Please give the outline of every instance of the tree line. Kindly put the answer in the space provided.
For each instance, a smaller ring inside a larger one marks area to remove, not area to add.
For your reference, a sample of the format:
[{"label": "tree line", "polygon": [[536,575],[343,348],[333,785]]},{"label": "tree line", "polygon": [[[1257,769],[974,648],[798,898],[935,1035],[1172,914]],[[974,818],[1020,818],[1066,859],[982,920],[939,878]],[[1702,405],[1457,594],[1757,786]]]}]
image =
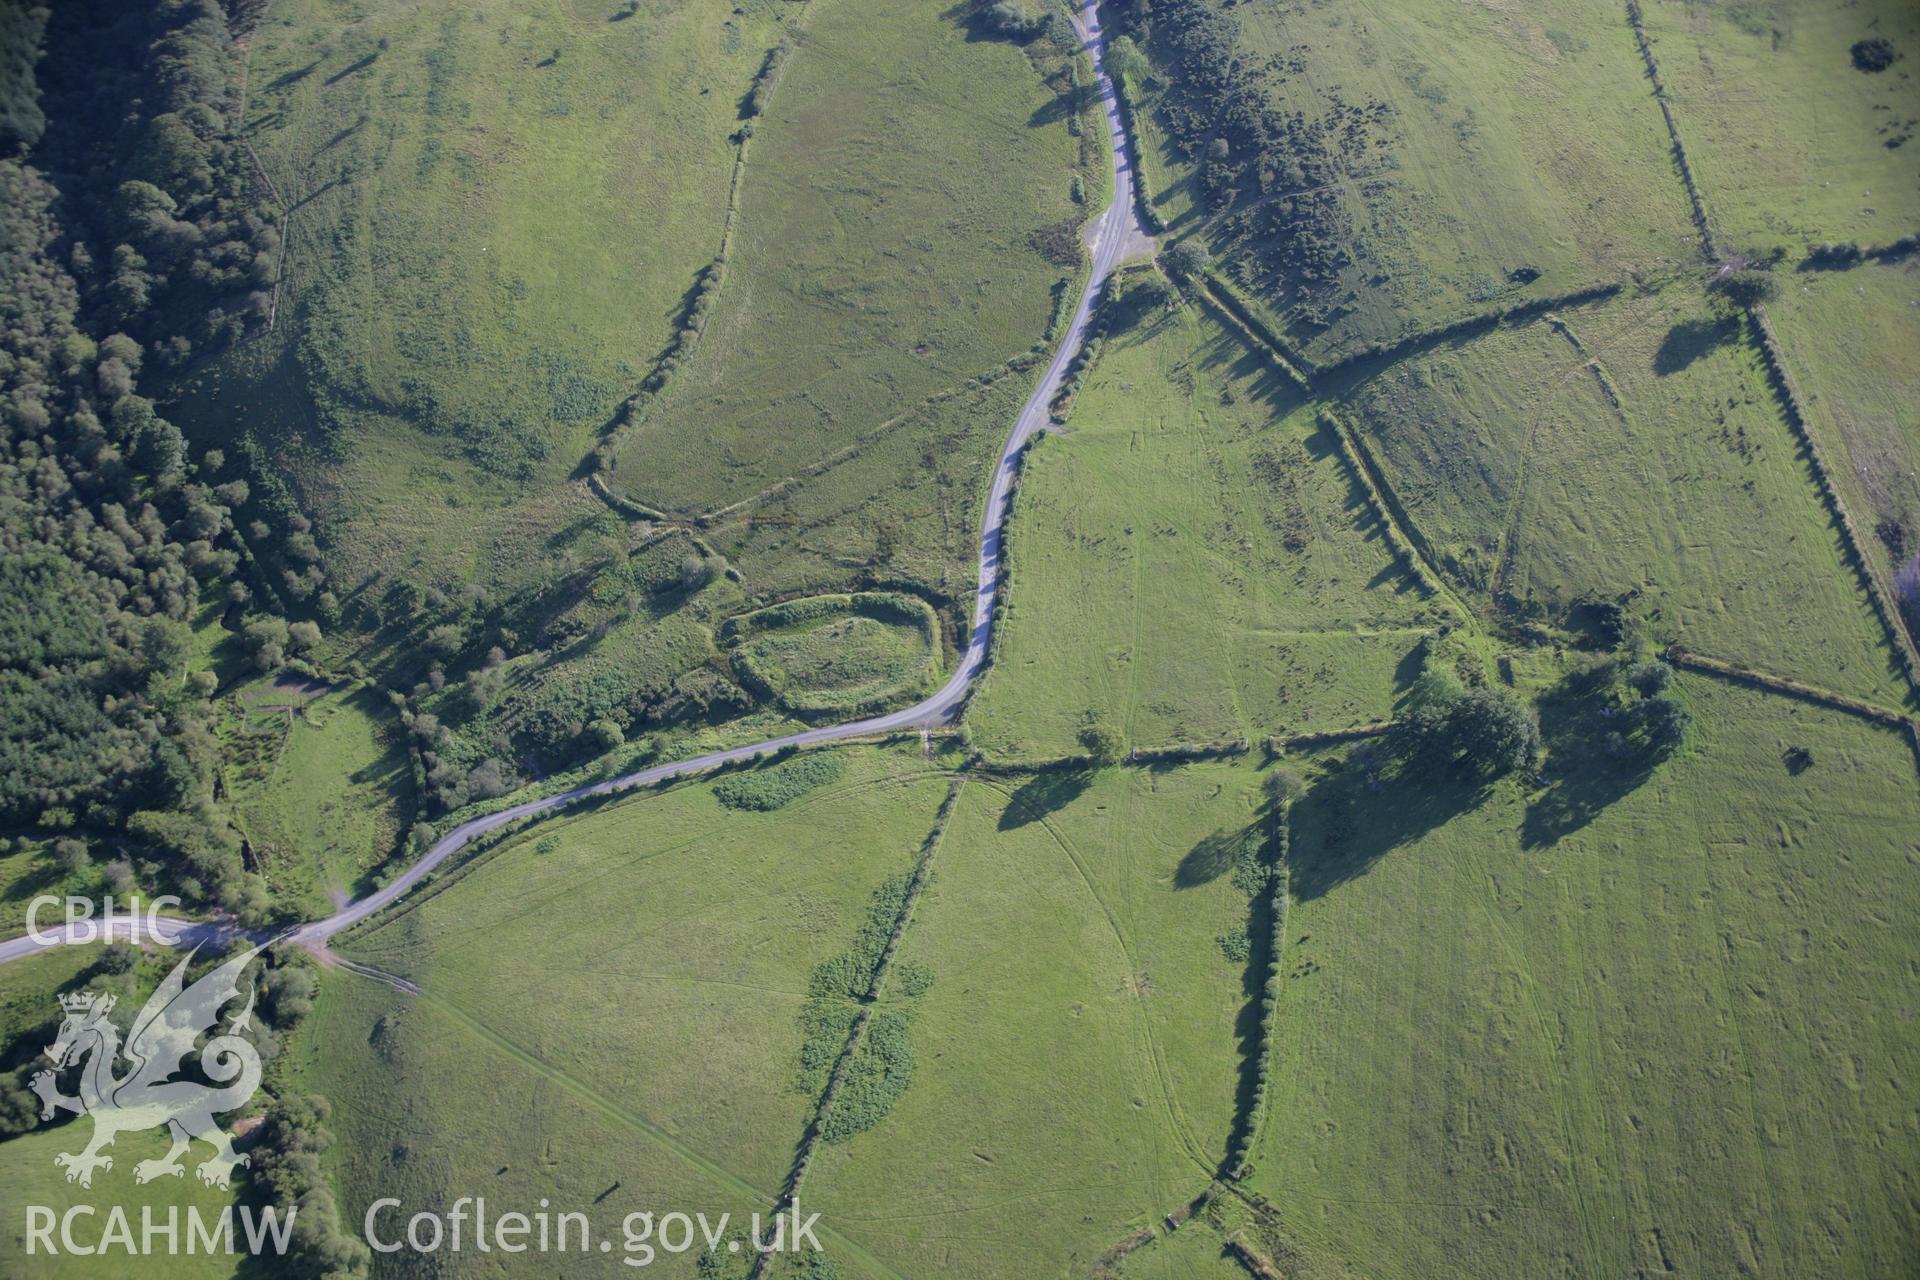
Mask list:
[{"label": "tree line", "polygon": [[[118,857],[140,884],[177,891],[192,905],[219,906],[255,923],[272,914],[260,882],[245,872],[241,839],[214,798],[220,751],[210,709],[214,677],[187,669],[194,647],[188,621],[208,602],[263,637],[252,648],[268,669],[319,642],[316,624],[274,618],[281,597],[311,594],[319,584],[318,549],[281,485],[261,483],[241,450],[193,449],[141,387],[208,339],[235,334],[215,313],[251,276],[253,255],[270,245],[222,116],[234,69],[224,13],[208,0],[162,0],[148,5],[67,4],[48,16],[38,109],[31,111],[33,62],[0,66],[0,99],[12,148],[0,163],[0,425],[0,823]],[[255,548],[272,551],[282,573],[271,579]]]}]

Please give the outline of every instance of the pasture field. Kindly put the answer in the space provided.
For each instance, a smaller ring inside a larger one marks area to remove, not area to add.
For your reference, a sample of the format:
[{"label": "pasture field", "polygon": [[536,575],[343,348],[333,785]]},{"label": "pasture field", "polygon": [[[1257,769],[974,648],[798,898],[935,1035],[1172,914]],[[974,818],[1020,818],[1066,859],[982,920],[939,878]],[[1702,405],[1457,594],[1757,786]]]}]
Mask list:
[{"label": "pasture field", "polygon": [[283,703],[232,712],[226,732],[260,740],[259,759],[236,769],[229,781],[238,821],[277,900],[297,905],[310,915],[324,914],[332,901],[363,891],[366,877],[394,854],[414,813],[412,768],[400,730],[378,689],[335,689],[301,701],[296,710]]},{"label": "pasture field", "polygon": [[1147,313],[1109,338],[1063,430],[1040,441],[1028,457],[1007,538],[1010,585],[994,671],[976,699],[972,720],[981,747],[997,757],[1044,760],[1068,753],[1089,712],[1124,731],[1135,748],[1345,726],[1389,713],[1395,669],[1436,610],[1394,560],[1364,496],[1314,412],[1232,335],[1191,305],[1175,315]]},{"label": "pasture field", "polygon": [[1236,200],[1179,229],[1199,232],[1253,290],[1288,311],[1303,280],[1293,271],[1266,266],[1274,224],[1251,214],[1257,202],[1286,202],[1344,255],[1336,277],[1311,288],[1337,297],[1325,314],[1306,324],[1295,311],[1293,335],[1311,358],[1324,361],[1363,343],[1385,341],[1491,306],[1563,293],[1628,273],[1697,260],[1699,250],[1685,195],[1667,162],[1669,142],[1622,8],[1563,0],[1520,6],[1460,5],[1443,0],[1388,5],[1250,4],[1224,10],[1238,21],[1237,55],[1275,111],[1303,116],[1326,151],[1323,163],[1263,189],[1251,171],[1239,177]]},{"label": "pasture field", "polygon": [[543,565],[542,543],[596,503],[588,493],[562,484],[621,399],[633,391],[675,328],[682,297],[717,250],[731,177],[741,97],[797,6],[754,0],[727,9],[681,0],[608,22],[613,7],[576,0],[532,7],[504,2],[344,5],[330,0],[275,5],[253,37],[243,127],[285,207],[293,207],[280,312],[273,336],[208,366],[177,412],[207,439],[245,422],[326,529],[327,564],[341,593],[378,573],[408,573],[440,586],[522,584]]},{"label": "pasture field", "polygon": [[[0,1203],[7,1205],[9,1218],[0,1232],[0,1272],[24,1280],[73,1280],[102,1274],[100,1258],[68,1255],[50,1256],[42,1249],[27,1255],[25,1205],[48,1206],[58,1215],[75,1203],[97,1206],[96,1217],[76,1220],[75,1237],[83,1244],[101,1238],[109,1205],[124,1206],[137,1241],[141,1206],[148,1205],[163,1223],[168,1208],[196,1207],[209,1226],[223,1207],[235,1204],[236,1192],[207,1188],[192,1175],[191,1165],[207,1157],[204,1148],[186,1158],[190,1170],[182,1179],[162,1179],[141,1187],[132,1174],[138,1161],[163,1156],[169,1145],[163,1130],[125,1133],[110,1148],[114,1168],[97,1170],[90,1190],[68,1183],[53,1157],[58,1153],[79,1151],[91,1137],[92,1122],[63,1115],[64,1123],[35,1128],[0,1142]],[[36,1055],[61,1017],[55,994],[87,983],[76,983],[99,961],[103,948],[95,944],[57,947],[8,964],[0,991],[0,1043]],[[181,1255],[143,1259],[139,1268],[167,1280],[211,1280],[235,1275],[234,1258]],[[141,983],[138,996],[121,995],[137,1009],[151,983]]]},{"label": "pasture field", "polygon": [[[1643,0],[1644,19],[1709,216],[1723,251],[1752,253],[1780,247],[1795,255],[1812,243],[1852,240],[1864,245],[1884,244],[1920,230],[1920,105],[1913,86],[1913,60],[1920,55],[1920,13],[1900,0],[1861,0],[1843,5],[1817,0],[1773,0],[1765,5],[1737,0]],[[1857,70],[1851,61],[1850,46],[1872,38],[1886,39],[1900,58],[1880,73]]]},{"label": "pasture field", "polygon": [[[7,984],[0,994],[0,1044],[10,1044],[23,1033],[59,1024],[60,1011],[54,996],[90,968],[99,958],[102,948],[93,944],[56,947],[41,951],[9,964],[6,971]],[[24,932],[24,921],[10,936]],[[54,924],[52,920],[42,920],[43,925]]]},{"label": "pasture field", "polygon": [[1894,265],[1868,264],[1851,272],[1802,271],[1783,280],[1779,298],[1768,307],[1771,321],[1806,400],[1813,430],[1831,457],[1833,475],[1864,538],[1864,549],[1890,578],[1905,559],[1920,551],[1920,373],[1912,354],[1920,349],[1920,266],[1911,258]]},{"label": "pasture field", "polygon": [[[570,1078],[583,1080],[768,1195],[779,1191],[818,1094],[799,1087],[804,1009],[814,968],[847,946],[882,882],[911,868],[947,785],[915,749],[849,749],[845,775],[770,812],[723,809],[705,780],[541,824],[484,856],[430,896],[339,944],[345,953],[420,982],[426,1007],[474,1024]],[[469,1138],[452,1129],[446,1142],[465,1148]],[[699,1054],[699,1070],[688,1070],[688,1052]],[[834,1009],[850,1022],[852,1001]]]},{"label": "pasture field", "polygon": [[[182,1178],[164,1178],[141,1186],[134,1181],[133,1166],[142,1160],[161,1158],[170,1146],[164,1129],[122,1134],[112,1146],[113,1169],[96,1172],[90,1190],[66,1182],[64,1171],[53,1163],[56,1153],[79,1151],[88,1140],[93,1125],[83,1119],[53,1128],[37,1130],[0,1143],[0,1198],[9,1209],[9,1220],[0,1232],[0,1270],[19,1280],[90,1280],[119,1266],[164,1280],[223,1280],[241,1273],[241,1257],[184,1253],[188,1208],[196,1209],[204,1225],[213,1228],[222,1209],[236,1205],[235,1193],[205,1186],[194,1177],[191,1166],[207,1156],[204,1147],[184,1159],[189,1170]],[[26,1209],[28,1205],[49,1207],[57,1218],[73,1205],[94,1206],[95,1215],[74,1220],[75,1241],[83,1246],[102,1242],[111,1205],[123,1208],[138,1248],[143,1207],[163,1226],[170,1208],[180,1214],[181,1251],[138,1257],[115,1248],[103,1257],[66,1253],[56,1226],[53,1238],[58,1253],[49,1256],[44,1247],[27,1254]],[[233,1229],[239,1249],[245,1250],[243,1224],[236,1213]]]},{"label": "pasture field", "polygon": [[939,628],[932,609],[918,598],[894,593],[859,593],[849,596],[808,597],[734,620],[738,640],[731,654],[735,670],[769,692],[775,701],[797,713],[859,714],[910,701],[929,690],[939,670]]},{"label": "pasture field", "polygon": [[1484,606],[1566,627],[1582,600],[1616,600],[1641,621],[1647,636],[1897,706],[1908,694],[1893,670],[1884,629],[1873,615],[1740,321],[1707,305],[1695,289],[1677,284],[1651,296],[1630,296],[1433,350],[1380,371],[1352,392],[1353,411],[1394,490],[1443,573]]},{"label": "pasture field", "polygon": [[[1912,750],[1893,732],[1807,704],[1689,675],[1679,686],[1696,719],[1690,748],[1649,779],[1624,778],[1599,756],[1575,755],[1553,790],[1529,798],[1506,783],[1488,794],[1367,795],[1358,767],[1323,775],[1295,809],[1274,1078],[1252,1185],[1276,1205],[1289,1235],[1377,1276],[1698,1273],[1889,1275],[1911,1257],[1915,1224],[1905,1185],[1920,1148],[1901,1121],[1919,1042],[1909,1012],[1920,806]],[[1547,714],[1549,753],[1574,725]]]},{"label": "pasture field", "polygon": [[[586,1212],[596,1238],[610,1238],[613,1250],[545,1254],[543,1264],[567,1275],[616,1276],[636,1273],[623,1262],[622,1220],[637,1211],[743,1215],[770,1207],[772,1192],[749,1185],[704,1155],[698,1144],[663,1132],[635,1099],[607,1088],[607,1081],[543,1061],[529,1046],[500,1033],[464,1008],[433,998],[410,998],[378,983],[343,977],[326,983],[288,1063],[301,1088],[329,1099],[334,1144],[322,1159],[340,1194],[341,1221],[356,1234],[373,1199],[397,1196],[405,1207],[378,1219],[382,1237],[393,1240],[420,1206],[448,1207],[459,1195],[486,1195],[490,1213],[550,1211]],[[564,1004],[579,1038],[592,1042],[606,1017],[625,1008],[624,991],[584,991]],[[501,1255],[481,1256],[469,1249],[453,1257],[461,1274],[505,1274]],[[692,1277],[696,1258],[661,1254],[643,1274]]]},{"label": "pasture field", "polygon": [[1161,770],[1106,770],[1092,777],[1054,772],[1018,786],[971,779],[962,789],[900,953],[901,966],[925,966],[932,978],[908,1033],[915,1065],[912,1083],[880,1126],[817,1150],[801,1199],[900,1274],[994,1276],[1082,1273],[1124,1237],[1194,1198],[1224,1159],[1242,1068],[1247,965],[1226,958],[1216,936],[1247,923],[1250,899],[1234,885],[1219,840],[1257,824],[1253,768],[1208,764]]},{"label": "pasture field", "polygon": [[816,0],[775,87],[767,115],[755,121],[734,244],[721,293],[695,357],[620,446],[616,478],[635,496],[671,510],[697,512],[747,498],[855,442],[930,394],[959,385],[1034,345],[1048,326],[1054,288],[1073,264],[1051,262],[1035,241],[1048,228],[1071,251],[1083,211],[1069,196],[1078,151],[1057,86],[1044,85],[1022,49],[1008,42],[975,39],[952,7],[930,0],[876,7]]},{"label": "pasture field", "polygon": [[990,380],[971,382],[929,403],[912,405],[843,453],[829,455],[788,484],[743,502],[708,530],[706,537],[741,568],[747,589],[767,595],[849,590],[871,580],[907,583],[938,603],[954,624],[970,609],[984,496],[1001,443],[1039,374],[1025,364],[1018,370],[997,369]]}]

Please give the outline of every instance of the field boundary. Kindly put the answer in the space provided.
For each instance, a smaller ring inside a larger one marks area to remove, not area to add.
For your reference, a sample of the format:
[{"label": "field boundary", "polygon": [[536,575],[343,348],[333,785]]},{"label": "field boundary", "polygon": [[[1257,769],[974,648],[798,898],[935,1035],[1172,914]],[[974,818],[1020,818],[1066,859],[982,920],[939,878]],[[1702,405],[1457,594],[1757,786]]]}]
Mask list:
[{"label": "field boundary", "polygon": [[1646,68],[1646,74],[1653,87],[1653,94],[1663,116],[1671,144],[1673,162],[1689,198],[1692,213],[1707,259],[1711,262],[1719,257],[1703,197],[1681,139],[1664,80],[1660,74],[1651,39],[1645,28],[1639,0],[1626,0],[1626,10],[1629,24]]},{"label": "field boundary", "polygon": [[666,390],[676,370],[691,360],[704,336],[710,314],[725,283],[733,245],[756,120],[764,116],[771,93],[796,46],[802,22],[811,11],[810,0],[800,0],[804,7],[766,54],[743,99],[741,121],[733,136],[736,148],[716,255],[696,273],[675,331],[636,390],[618,405],[584,464],[594,474],[612,471],[619,443],[644,422],[654,400]]},{"label": "field boundary", "polygon": [[[775,1207],[775,1216],[786,1213],[797,1201],[798,1194],[841,1086],[863,1040],[877,1000],[914,911],[930,875],[932,864],[965,781],[965,775],[952,778],[916,861],[915,868],[887,942],[873,969],[862,1008],[856,1017],[797,1148],[793,1163]],[[750,1272],[750,1280],[765,1276],[770,1253],[759,1253]]]},{"label": "field boundary", "polygon": [[1133,190],[1136,216],[1148,235],[1157,236],[1166,230],[1166,223],[1152,206],[1142,161],[1142,134],[1138,123],[1140,112],[1132,87],[1124,75],[1117,71],[1111,74],[1115,99],[1122,117],[1124,141],[1134,177]]},{"label": "field boundary", "polygon": [[[1870,558],[1824,456],[1796,382],[1791,373],[1763,302],[1753,302],[1743,307],[1752,337],[1787,425],[1805,455],[1817,489],[1839,531],[1846,559],[1855,571],[1883,627],[1908,684],[1910,702],[1920,693],[1920,650],[1902,622],[1879,570]],[[1645,25],[1640,0],[1625,0],[1627,16],[1670,137],[1675,165],[1689,198],[1708,262],[1720,259],[1704,196],[1685,150],[1671,102]],[[1900,240],[1881,248],[1890,254],[1899,250],[1906,242]],[[1722,274],[1737,263],[1721,267]]]},{"label": "field boundary", "polygon": [[[411,886],[406,893],[379,910],[331,936],[344,943],[396,920],[460,881],[514,839],[549,821],[583,816],[622,801],[665,792],[685,784],[713,778],[729,771],[752,767],[804,751],[824,751],[859,745],[882,746],[894,741],[918,740],[918,732],[893,731],[834,739],[826,742],[776,751],[762,751],[735,762],[710,764],[626,788],[581,796],[568,804],[529,812],[472,836],[453,856]],[[507,803],[450,823],[451,815],[444,815],[440,822],[449,830],[527,801],[519,792],[498,798]],[[890,781],[902,775],[891,775],[851,786],[870,786]],[[667,767],[684,762],[668,761]]]},{"label": "field boundary", "polygon": [[1920,723],[1911,717],[1864,700],[1756,669],[1742,662],[1719,659],[1689,651],[1679,644],[1668,646],[1663,655],[1671,665],[1716,676],[1731,682],[1747,685],[1849,714],[1901,733],[1913,751],[1917,773],[1920,773]]},{"label": "field boundary", "polygon": [[1255,1053],[1253,1091],[1244,1114],[1236,1117],[1237,1138],[1228,1161],[1227,1177],[1238,1182],[1254,1172],[1253,1157],[1261,1134],[1267,1110],[1275,1047],[1285,935],[1290,905],[1290,803],[1279,803],[1272,818],[1274,847],[1267,898],[1269,915],[1266,972],[1260,989],[1261,1013],[1259,1038]]},{"label": "field boundary", "polygon": [[1804,411],[1804,401],[1784,357],[1764,305],[1757,302],[1746,310],[1760,355],[1788,427],[1805,454],[1817,488],[1838,530],[1848,559],[1889,638],[1908,682],[1910,702],[1920,689],[1920,653],[1904,625],[1875,563],[1867,556],[1863,542],[1823,454],[1811,421]]},{"label": "field boundary", "polygon": [[[1475,338],[1505,325],[1518,326],[1560,309],[1590,306],[1612,299],[1624,290],[1627,280],[1615,279],[1587,285],[1557,295],[1520,300],[1506,306],[1484,309],[1428,329],[1420,330],[1390,341],[1363,345],[1348,354],[1318,367],[1318,375],[1323,378],[1346,378],[1364,374],[1363,366],[1374,365],[1385,367],[1445,342]],[[1658,288],[1656,281],[1640,281],[1642,288]]]},{"label": "field boundary", "polygon": [[1252,749],[1248,739],[1235,739],[1176,743],[1161,747],[1130,750],[1126,758],[1128,763],[1145,765],[1230,758],[1246,754]]},{"label": "field boundary", "polygon": [[1230,303],[1217,295],[1204,278],[1194,277],[1191,283],[1197,296],[1220,321],[1249,347],[1262,353],[1302,392],[1312,394],[1313,387],[1309,377],[1296,360],[1288,358],[1285,347],[1263,326],[1256,330],[1254,317],[1245,312],[1237,297]]},{"label": "field boundary", "polygon": [[1369,504],[1380,521],[1389,547],[1430,598],[1436,597],[1448,600],[1468,618],[1472,616],[1445,586],[1433,564],[1422,535],[1418,535],[1357,430],[1330,408],[1322,407],[1318,416],[1322,427],[1333,436],[1340,454],[1353,476],[1363,488]]},{"label": "field boundary", "polygon": [[1042,358],[1049,343],[1043,341],[956,385],[933,391],[916,404],[896,414],[839,449],[751,495],[683,519],[703,530],[728,525],[732,518],[862,454],[873,443],[903,427],[928,410],[958,398],[985,390],[1007,375],[1029,372]]},{"label": "field boundary", "polygon": [[1302,354],[1276,330],[1274,323],[1265,315],[1257,302],[1246,297],[1239,286],[1226,274],[1216,269],[1208,272],[1201,283],[1215,296],[1216,301],[1234,312],[1243,324],[1309,380],[1319,375],[1322,371],[1320,366]]},{"label": "field boundary", "polygon": [[1336,744],[1381,736],[1391,731],[1395,722],[1391,720],[1380,720],[1339,729],[1306,731],[1290,735],[1274,735],[1266,738],[1266,746],[1270,754],[1278,755],[1290,750]]},{"label": "field boundary", "polygon": [[1244,1233],[1237,1231],[1223,1239],[1225,1246],[1231,1253],[1235,1261],[1260,1280],[1287,1280],[1273,1261],[1257,1250],[1245,1240]]}]

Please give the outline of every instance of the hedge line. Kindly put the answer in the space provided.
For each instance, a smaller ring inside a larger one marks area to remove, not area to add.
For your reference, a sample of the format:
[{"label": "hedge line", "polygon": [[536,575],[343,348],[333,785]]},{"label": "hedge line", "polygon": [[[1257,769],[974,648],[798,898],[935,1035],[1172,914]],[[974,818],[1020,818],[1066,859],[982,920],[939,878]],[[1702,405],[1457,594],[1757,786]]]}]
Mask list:
[{"label": "hedge line", "polygon": [[1629,21],[1644,62],[1669,134],[1674,162],[1690,201],[1692,215],[1698,229],[1707,258],[1711,261],[1718,257],[1704,202],[1679,134],[1664,82],[1660,74],[1650,39],[1644,27],[1642,11],[1638,0],[1627,0],[1626,7]]},{"label": "hedge line", "polygon": [[1662,656],[1672,665],[1711,674],[1731,681],[1749,684],[1857,716],[1900,732],[1907,740],[1915,755],[1916,769],[1920,771],[1920,723],[1913,718],[1863,700],[1757,670],[1741,662],[1720,660],[1693,653],[1676,643],[1665,650]]},{"label": "hedge line", "polygon": [[1265,347],[1271,360],[1303,391],[1312,392],[1310,378],[1317,370],[1290,349],[1223,279],[1198,277],[1192,280],[1202,299],[1220,313],[1230,326],[1241,330],[1252,345]]},{"label": "hedge line", "polygon": [[1265,741],[1269,751],[1276,755],[1292,750],[1357,740],[1384,735],[1392,730],[1394,721],[1382,720],[1335,730],[1312,731],[1282,736],[1271,736]]},{"label": "hedge line", "polygon": [[1789,427],[1805,453],[1822,496],[1841,532],[1847,555],[1889,637],[1911,689],[1920,691],[1920,653],[1909,635],[1876,566],[1865,553],[1865,541],[1860,536],[1818,444],[1795,383],[1788,370],[1764,306],[1757,303],[1748,309],[1764,364]]},{"label": "hedge line", "polygon": [[1175,762],[1225,758],[1246,754],[1250,749],[1250,743],[1245,739],[1219,739],[1214,741],[1178,743],[1163,747],[1134,750],[1128,756],[1129,762],[1142,763]]},{"label": "hedge line", "polygon": [[1429,570],[1422,550],[1401,527],[1396,517],[1396,509],[1390,502],[1357,435],[1346,422],[1330,410],[1323,408],[1319,415],[1322,426],[1334,435],[1342,457],[1359,482],[1383,528],[1389,546],[1409,573],[1430,597],[1440,595],[1442,590],[1436,574]]},{"label": "hedge line", "polygon": [[1920,233],[1913,233],[1883,245],[1863,247],[1854,241],[1826,242],[1809,246],[1797,270],[1838,270],[1853,267],[1868,259],[1885,261],[1902,258],[1920,249]]},{"label": "hedge line", "polygon": [[1275,816],[1274,851],[1269,889],[1270,937],[1267,975],[1263,987],[1255,1089],[1241,1128],[1240,1140],[1229,1160],[1229,1176],[1238,1181],[1253,1173],[1252,1157],[1266,1112],[1271,1079],[1289,897],[1290,806],[1283,806]]},{"label": "hedge line", "polygon": [[[714,258],[696,276],[692,295],[672,339],[634,394],[621,405],[592,455],[593,468],[601,472],[613,470],[618,443],[643,423],[655,398],[665,389],[673,374],[691,358],[704,332],[710,313],[724,284],[741,203],[741,193],[754,130],[754,119],[763,114],[780,71],[791,51],[791,30],[767,55],[755,77],[742,108],[744,121],[736,134],[736,154],[731,174],[720,244]],[[647,511],[643,504],[633,503],[634,507]]]},{"label": "hedge line", "polygon": [[1442,342],[1484,333],[1504,324],[1517,324],[1529,321],[1559,308],[1583,306],[1611,298],[1623,290],[1623,282],[1613,281],[1584,287],[1558,295],[1520,301],[1507,306],[1480,311],[1432,329],[1420,331],[1388,342],[1364,344],[1336,360],[1319,366],[1318,374],[1324,377],[1345,372],[1358,364],[1383,359],[1399,359],[1419,349]]},{"label": "hedge line", "polygon": [[[828,1116],[870,1021],[874,1006],[870,1003],[861,1009],[851,1028],[845,1045],[830,1074],[816,1109],[798,1148],[775,1212],[784,1212],[797,1196],[818,1144],[825,1132]],[[874,965],[866,994],[869,1001],[877,999],[914,909],[928,879],[933,857],[940,843],[964,779],[956,778],[951,782],[923,845],[888,939]]]},{"label": "hedge line", "polygon": [[1142,134],[1139,125],[1139,115],[1133,90],[1124,77],[1105,73],[1103,60],[1103,73],[1113,86],[1124,129],[1124,144],[1133,176],[1134,203],[1141,224],[1150,235],[1158,235],[1166,230],[1165,222],[1151,205],[1146,185],[1142,160]]}]

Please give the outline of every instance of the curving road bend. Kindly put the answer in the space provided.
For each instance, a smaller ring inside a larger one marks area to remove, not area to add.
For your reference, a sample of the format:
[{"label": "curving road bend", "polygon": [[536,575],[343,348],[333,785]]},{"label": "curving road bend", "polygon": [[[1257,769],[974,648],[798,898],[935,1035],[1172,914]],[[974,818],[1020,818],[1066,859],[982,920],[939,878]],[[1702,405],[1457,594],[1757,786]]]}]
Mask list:
[{"label": "curving road bend", "polygon": [[[817,728],[657,766],[527,802],[468,821],[450,831],[386,887],[350,903],[331,916],[293,929],[291,939],[326,958],[330,938],[395,902],[476,837],[527,816],[567,807],[579,801],[699,773],[776,749],[952,723],[987,662],[993,616],[1001,584],[1001,544],[1021,450],[1044,425],[1070,362],[1081,346],[1104,284],[1121,261],[1152,252],[1154,240],[1140,227],[1123,120],[1104,62],[1104,41],[1095,0],[1088,0],[1073,21],[1093,62],[1112,153],[1114,188],[1112,202],[1083,231],[1092,264],[1086,284],[1047,370],[1014,423],[997,460],[980,536],[977,589],[969,642],[951,677],[939,691],[911,707],[866,719]],[[239,931],[232,925],[161,917],[152,936],[168,945],[197,944],[233,936]],[[25,936],[0,942],[0,964],[69,940],[65,925],[41,929],[39,937]]]}]

